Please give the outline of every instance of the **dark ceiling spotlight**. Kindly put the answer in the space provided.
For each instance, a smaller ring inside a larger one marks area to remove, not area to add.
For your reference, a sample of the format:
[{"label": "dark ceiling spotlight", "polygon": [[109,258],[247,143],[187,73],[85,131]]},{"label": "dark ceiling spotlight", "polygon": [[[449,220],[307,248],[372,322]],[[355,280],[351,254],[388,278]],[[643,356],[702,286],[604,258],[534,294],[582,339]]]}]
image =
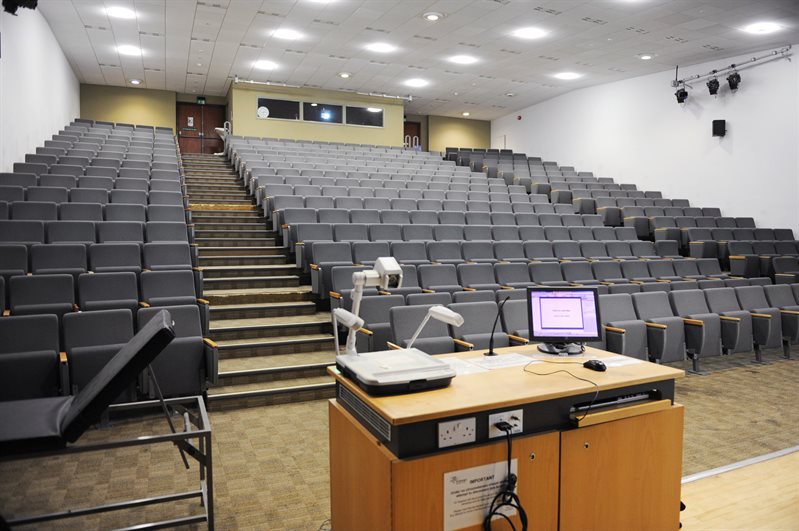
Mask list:
[{"label": "dark ceiling spotlight", "polygon": [[735,71],[727,77],[727,81],[731,90],[733,91],[737,90],[739,85],[741,81],[741,75],[736,71]]},{"label": "dark ceiling spotlight", "polygon": [[2,0],[2,5],[5,11],[13,15],[16,15],[16,11],[21,7],[31,9],[36,9],[39,0]]},{"label": "dark ceiling spotlight", "polygon": [[680,86],[675,93],[675,96],[679,104],[682,104],[687,100],[688,96],[688,92],[685,88],[684,86]]},{"label": "dark ceiling spotlight", "polygon": [[714,77],[706,83],[710,95],[717,95],[718,91],[720,87],[720,84],[717,78]]}]

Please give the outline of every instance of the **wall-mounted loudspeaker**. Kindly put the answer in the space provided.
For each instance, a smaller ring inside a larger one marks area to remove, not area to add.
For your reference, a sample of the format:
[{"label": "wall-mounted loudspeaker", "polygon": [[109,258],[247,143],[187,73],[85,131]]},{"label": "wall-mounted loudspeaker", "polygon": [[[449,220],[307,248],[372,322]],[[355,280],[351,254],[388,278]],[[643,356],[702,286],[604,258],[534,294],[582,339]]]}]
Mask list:
[{"label": "wall-mounted loudspeaker", "polygon": [[715,137],[724,137],[726,133],[726,120],[713,120],[712,125],[712,135]]}]

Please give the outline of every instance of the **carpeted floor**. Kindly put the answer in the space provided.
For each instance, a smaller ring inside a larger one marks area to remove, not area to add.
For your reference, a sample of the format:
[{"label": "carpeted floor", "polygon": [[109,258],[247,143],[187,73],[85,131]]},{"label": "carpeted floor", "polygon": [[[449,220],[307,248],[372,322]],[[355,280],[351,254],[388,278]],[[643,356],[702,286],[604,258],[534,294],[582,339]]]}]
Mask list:
[{"label": "carpeted floor", "polygon": [[[317,530],[329,516],[328,439],[326,401],[210,413],[214,436],[215,503],[218,529]],[[753,365],[749,353],[705,361],[706,376],[688,376],[678,382],[677,400],[686,406],[683,476],[799,444],[799,411],[792,406],[799,388],[799,361],[779,359],[779,351],[770,351],[764,356],[773,364]],[[196,466],[187,474],[174,447],[167,445],[148,450],[127,449],[99,454],[0,463],[0,512],[7,517],[34,512],[49,511],[196,488]],[[30,529],[102,529],[185,514],[178,511],[196,510],[192,502],[182,502],[171,512],[154,507],[73,520],[50,525],[37,524]],[[164,419],[124,422],[109,429],[95,430],[86,435],[84,441],[104,439],[110,435],[130,436],[164,431]]]}]

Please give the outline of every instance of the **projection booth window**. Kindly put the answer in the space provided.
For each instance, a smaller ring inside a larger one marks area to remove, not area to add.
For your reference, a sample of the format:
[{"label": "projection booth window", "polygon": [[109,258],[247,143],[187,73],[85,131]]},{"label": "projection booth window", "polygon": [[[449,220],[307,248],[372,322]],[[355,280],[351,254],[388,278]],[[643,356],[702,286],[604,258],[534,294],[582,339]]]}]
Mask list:
[{"label": "projection booth window", "polygon": [[383,109],[376,107],[360,107],[346,106],[346,123],[350,125],[355,125],[381,127],[383,126]]},{"label": "projection booth window", "polygon": [[343,106],[312,102],[303,102],[303,119],[306,121],[310,121],[328,123],[342,123],[342,107]]},{"label": "projection booth window", "polygon": [[294,120],[300,120],[300,102],[294,101],[265,98],[257,98],[257,117],[262,119],[267,118]]}]

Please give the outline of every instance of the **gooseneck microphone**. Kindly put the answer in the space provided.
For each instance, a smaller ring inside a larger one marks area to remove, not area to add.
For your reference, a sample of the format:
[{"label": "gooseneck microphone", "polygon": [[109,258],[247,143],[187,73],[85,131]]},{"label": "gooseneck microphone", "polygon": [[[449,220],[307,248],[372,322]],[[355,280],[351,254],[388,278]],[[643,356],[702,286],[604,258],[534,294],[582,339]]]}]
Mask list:
[{"label": "gooseneck microphone", "polygon": [[493,325],[489,341],[489,346],[488,351],[483,354],[486,356],[493,356],[497,354],[494,351],[494,337],[497,324],[500,317],[501,312],[503,305],[511,298],[508,296],[500,302],[498,306],[498,310]]}]

